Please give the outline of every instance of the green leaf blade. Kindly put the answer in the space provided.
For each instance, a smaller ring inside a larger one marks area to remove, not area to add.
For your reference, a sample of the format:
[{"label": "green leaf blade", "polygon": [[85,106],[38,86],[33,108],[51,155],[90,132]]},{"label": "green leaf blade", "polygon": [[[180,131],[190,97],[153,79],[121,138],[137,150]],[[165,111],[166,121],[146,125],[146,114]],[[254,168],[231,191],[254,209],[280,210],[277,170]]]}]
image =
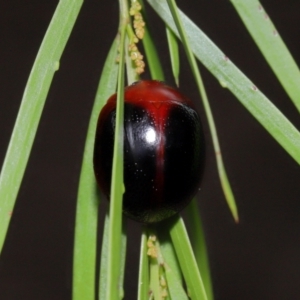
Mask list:
[{"label": "green leaf blade", "polygon": [[188,236],[184,223],[181,217],[177,216],[173,221],[170,231],[171,238],[173,243],[182,272],[186,282],[189,293],[190,298],[194,300],[208,300],[206,292],[197,264],[190,242]]},{"label": "green leaf blade", "polygon": [[82,0],[65,0],[59,2],[48,28],[38,53],[28,80],[23,96],[21,104],[1,171],[0,180],[0,253],[3,246],[14,206],[31,150],[42,112],[49,89],[55,72],[58,70],[60,58],[67,42],[83,2]]},{"label": "green leaf blade", "polygon": [[237,205],[235,199],[229,180],[227,174],[223,161],[221,151],[216,151],[215,156],[216,156],[218,173],[220,180],[221,185],[227,204],[234,219],[237,224],[239,222],[239,218]]},{"label": "green leaf blade", "polygon": [[142,234],[141,240],[140,255],[139,269],[138,290],[138,300],[148,300],[149,296],[149,261],[147,253],[147,233],[145,228],[144,227]]},{"label": "green leaf blade", "polygon": [[[100,264],[99,288],[97,299],[101,300],[105,300],[107,296],[108,275],[109,273],[109,264],[111,252],[109,245],[110,223],[108,214],[106,214],[104,221],[104,228],[102,236],[102,244]],[[118,286],[119,298],[123,300],[124,294],[123,286],[126,252],[127,237],[125,231],[125,225],[123,221],[122,235],[121,240],[121,247],[118,251],[120,255],[121,260],[120,261],[119,277]],[[90,287],[95,288],[94,283]]]},{"label": "green leaf blade", "polygon": [[169,49],[169,50],[171,61],[172,70],[176,85],[179,86],[179,77],[180,69],[179,54],[179,50],[177,40],[175,35],[171,29],[167,26],[166,27],[166,31]]},{"label": "green leaf blade", "polygon": [[213,300],[213,291],[210,272],[208,255],[207,250],[205,239],[205,234],[202,223],[201,218],[196,200],[197,199],[193,199],[186,209],[188,218],[187,219],[191,242],[197,263],[204,284],[208,299]]},{"label": "green leaf blade", "polygon": [[108,273],[106,295],[107,300],[118,300],[123,292],[123,288],[117,285],[120,281],[120,270],[122,269],[121,264],[122,264],[121,259],[120,251],[122,243],[121,237],[122,229],[122,200],[124,191],[123,174],[123,156],[124,158],[123,148],[124,140],[123,135],[124,113],[124,100],[125,54],[125,35],[126,27],[121,25],[120,32],[120,46],[119,44],[120,57],[118,75],[117,97],[116,108],[116,121],[115,128],[112,173],[110,197],[109,224],[109,236],[108,240],[109,250]]},{"label": "green leaf blade", "polygon": [[148,28],[145,29],[145,34],[143,40],[142,40],[146,55],[148,64],[152,79],[164,81],[164,76],[159,59],[157,51],[150,33]]},{"label": "green leaf blade", "polygon": [[85,146],[79,184],[77,202],[75,229],[75,238],[73,264],[73,300],[79,300],[83,299],[90,300],[95,300],[95,275],[97,232],[98,211],[99,201],[98,190],[93,169],[93,160],[95,133],[99,113],[109,97],[116,91],[117,75],[118,66],[115,62],[117,54],[117,41],[115,40],[112,45],[104,65],[97,91],[90,119]]},{"label": "green leaf blade", "polygon": [[[300,163],[300,133],[291,123],[267,98],[228,58],[188,17],[181,13],[181,18],[188,37],[188,40],[194,54],[213,75],[215,76],[222,86],[228,88],[244,106],[269,133],[287,152],[299,165]],[[178,37],[178,32],[166,3],[156,0],[147,0],[167,25],[171,28]]]},{"label": "green leaf blade", "polygon": [[168,4],[181,39],[193,74],[202,100],[208,122],[209,127],[211,135],[217,163],[218,173],[221,184],[226,201],[236,222],[238,222],[238,213],[236,204],[235,200],[227,174],[225,168],[222,157],[221,150],[216,127],[212,112],[203,81],[194,55],[188,41],[186,33],[181,20],[175,0],[167,0]]},{"label": "green leaf blade", "polygon": [[158,234],[160,245],[159,247],[163,258],[163,263],[165,271],[165,275],[167,280],[167,284],[168,292],[172,300],[188,300],[188,297],[183,286],[183,280],[181,271],[180,267],[168,230],[160,230],[156,232],[158,232]]},{"label": "green leaf blade", "polygon": [[231,0],[231,1],[253,39],[285,90],[299,111],[300,113],[300,71],[295,61],[289,51],[271,20],[263,8],[260,2],[256,0]]},{"label": "green leaf blade", "polygon": [[146,24],[145,29],[145,33],[143,38],[142,41],[147,59],[147,62],[151,76],[152,79],[164,81],[164,73],[162,69],[160,61],[155,44],[152,37],[148,24],[147,16],[145,7],[144,2],[143,0],[139,0],[142,6],[142,11],[144,20]]},{"label": "green leaf blade", "polygon": [[174,273],[171,268],[165,268],[167,269],[166,272],[165,272],[168,285],[168,289],[170,296],[171,299],[174,300],[189,300],[189,298],[186,293],[183,287],[181,282],[177,279],[179,278]]},{"label": "green leaf blade", "polygon": [[108,270],[109,252],[108,242],[109,230],[109,218],[107,213],[104,220],[104,227],[102,237],[102,243],[101,254],[100,267],[99,286],[98,299],[101,300],[105,300],[106,298],[107,277]]}]

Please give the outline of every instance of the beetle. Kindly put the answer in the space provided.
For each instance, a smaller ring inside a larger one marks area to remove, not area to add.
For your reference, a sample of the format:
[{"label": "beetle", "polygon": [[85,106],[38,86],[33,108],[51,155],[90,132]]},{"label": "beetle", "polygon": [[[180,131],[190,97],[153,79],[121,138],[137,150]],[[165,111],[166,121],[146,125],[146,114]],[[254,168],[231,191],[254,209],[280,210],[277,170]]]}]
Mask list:
[{"label": "beetle", "polygon": [[[130,218],[143,223],[152,223],[159,222],[181,211],[191,200],[199,188],[204,167],[205,145],[201,121],[195,107],[191,101],[176,89],[171,87],[160,81],[154,80],[141,80],[125,88],[124,93],[124,178],[125,192],[123,196],[123,213]],[[103,193],[109,198],[111,181],[117,95],[115,94],[110,97],[100,113],[97,125],[94,150],[94,171],[99,186]]]}]

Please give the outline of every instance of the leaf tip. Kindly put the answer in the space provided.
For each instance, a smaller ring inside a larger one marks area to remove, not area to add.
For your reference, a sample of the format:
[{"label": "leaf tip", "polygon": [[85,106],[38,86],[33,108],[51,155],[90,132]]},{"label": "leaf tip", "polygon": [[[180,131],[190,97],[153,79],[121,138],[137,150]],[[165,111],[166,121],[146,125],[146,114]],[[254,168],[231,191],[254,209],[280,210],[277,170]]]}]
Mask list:
[{"label": "leaf tip", "polygon": [[230,199],[229,200],[226,196],[226,200],[228,205],[233,218],[236,224],[239,224],[239,220],[240,221],[238,212],[235,200],[232,194],[232,198]]}]

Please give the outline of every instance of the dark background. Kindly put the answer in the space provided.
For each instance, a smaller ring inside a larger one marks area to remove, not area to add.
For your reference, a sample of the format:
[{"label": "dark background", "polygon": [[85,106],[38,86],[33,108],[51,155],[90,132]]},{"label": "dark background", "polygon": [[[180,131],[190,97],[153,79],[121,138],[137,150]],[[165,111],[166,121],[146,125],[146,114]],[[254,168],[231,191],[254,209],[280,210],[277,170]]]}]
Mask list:
[{"label": "dark background", "polygon": [[[77,187],[88,120],[99,77],[106,55],[117,29],[118,17],[118,1],[86,0],[60,63],[60,70],[56,74],[45,107],[15,208],[6,243],[0,259],[0,300],[64,300],[71,299],[73,233]],[[234,224],[224,200],[217,175],[212,146],[204,113],[201,109],[207,140],[207,157],[206,170],[199,198],[199,203],[205,226],[216,300],[231,299],[299,299],[300,285],[300,220],[299,216],[300,208],[300,168],[226,89],[222,89],[217,81],[202,67],[202,72],[218,129],[225,164],[237,201],[241,221],[239,225]],[[0,6],[0,163],[2,164],[22,95],[34,59],[58,1],[20,0],[2,1]],[[230,1],[213,0],[209,1],[180,0],[178,4],[211,38],[227,55],[283,112],[300,130],[300,117],[245,30]],[[299,19],[300,15],[299,2],[294,0],[261,0],[263,4],[296,60],[300,63]],[[126,276],[125,299],[136,299],[136,279],[140,224],[129,222],[128,270]],[[164,29],[154,15],[152,25],[167,75],[167,82],[173,84],[164,37]],[[181,90],[192,99],[199,100],[196,87],[183,54],[182,56]]]}]

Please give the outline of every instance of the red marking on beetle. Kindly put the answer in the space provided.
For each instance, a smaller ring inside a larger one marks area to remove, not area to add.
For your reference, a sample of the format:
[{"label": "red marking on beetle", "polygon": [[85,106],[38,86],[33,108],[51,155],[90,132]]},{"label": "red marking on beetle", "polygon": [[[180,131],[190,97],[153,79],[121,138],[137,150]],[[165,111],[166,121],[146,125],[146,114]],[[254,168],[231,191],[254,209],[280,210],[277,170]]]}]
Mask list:
[{"label": "red marking on beetle", "polygon": [[160,103],[155,102],[151,104],[154,105],[158,110],[161,106],[161,103]]},{"label": "red marking on beetle", "polygon": [[158,204],[163,202],[163,191],[164,183],[165,149],[165,140],[164,129],[167,116],[169,114],[170,106],[168,103],[162,102],[158,102],[154,99],[155,102],[150,102],[152,105],[147,106],[147,109],[153,119],[155,128],[156,135],[156,143],[158,144],[157,151],[156,156],[157,154],[156,167],[156,175],[154,181],[154,187],[156,196],[154,201],[158,203]]},{"label": "red marking on beetle", "polygon": [[[164,202],[164,197],[163,193],[164,181],[165,143],[164,136],[164,126],[172,104],[170,106],[170,101],[165,101],[173,98],[173,102],[185,104],[194,108],[194,104],[187,98],[183,97],[173,89],[167,86],[162,89],[160,81],[141,81],[136,85],[129,86],[126,90],[126,102],[141,105],[144,107],[153,119],[155,127],[157,148],[156,174],[154,180],[153,192],[155,195],[152,200],[154,202],[154,206],[160,206],[160,204]],[[151,86],[151,97],[149,97],[148,90]],[[146,102],[145,99],[149,99]]]}]

